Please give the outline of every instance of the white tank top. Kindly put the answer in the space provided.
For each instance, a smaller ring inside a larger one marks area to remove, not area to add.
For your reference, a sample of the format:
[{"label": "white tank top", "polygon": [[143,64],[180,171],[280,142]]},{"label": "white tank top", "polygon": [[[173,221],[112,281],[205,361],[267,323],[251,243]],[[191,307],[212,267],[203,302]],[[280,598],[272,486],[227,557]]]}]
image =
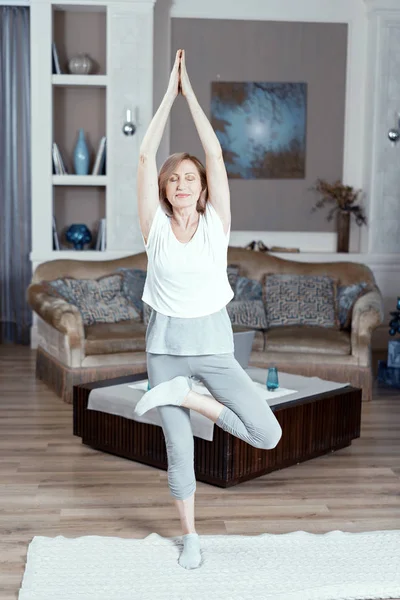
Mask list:
[{"label": "white tank top", "polygon": [[215,313],[227,305],[234,295],[227,276],[227,253],[230,231],[225,235],[222,222],[213,206],[207,201],[205,214],[200,214],[197,230],[189,242],[185,243],[178,241],[172,229],[170,219],[159,205],[156,211],[145,246],[148,259],[147,275],[143,293],[142,300],[159,313],[169,316],[184,318],[199,317]]}]

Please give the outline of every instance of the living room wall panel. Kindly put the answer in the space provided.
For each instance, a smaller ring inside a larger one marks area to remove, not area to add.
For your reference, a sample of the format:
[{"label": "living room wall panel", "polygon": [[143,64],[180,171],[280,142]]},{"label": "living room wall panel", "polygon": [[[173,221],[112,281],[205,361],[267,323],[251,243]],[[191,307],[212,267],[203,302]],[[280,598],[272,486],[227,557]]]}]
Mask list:
[{"label": "living room wall panel", "polygon": [[[332,180],[342,177],[344,137],[346,70],[347,25],[342,23],[287,23],[282,22],[173,18],[172,22],[171,41],[171,54],[181,47],[186,49],[188,71],[196,94],[206,114],[210,115],[211,81],[307,82],[306,174],[305,179],[230,179],[232,206],[232,230],[293,231],[334,231],[335,223],[326,222],[326,210],[309,215],[316,198],[309,189],[318,176]],[[172,110],[171,125],[171,152],[186,150],[202,157],[204,154],[185,101],[179,97]]]}]

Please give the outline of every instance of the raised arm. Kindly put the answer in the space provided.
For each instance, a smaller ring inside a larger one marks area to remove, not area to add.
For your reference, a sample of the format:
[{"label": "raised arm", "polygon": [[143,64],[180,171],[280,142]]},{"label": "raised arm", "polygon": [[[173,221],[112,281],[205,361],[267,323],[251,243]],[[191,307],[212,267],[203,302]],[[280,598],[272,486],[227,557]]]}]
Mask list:
[{"label": "raised arm", "polygon": [[199,104],[192,88],[187,72],[185,62],[185,53],[182,49],[180,77],[182,94],[186,97],[190,110],[206,156],[206,169],[209,194],[209,200],[222,220],[224,226],[224,230],[227,234],[231,222],[230,203],[230,194],[227,174],[219,141],[208,119]]},{"label": "raised arm", "polygon": [[178,50],[173,68],[171,74],[168,87],[163,99],[148,128],[141,144],[138,169],[137,174],[137,185],[138,207],[139,220],[142,234],[146,243],[152,222],[159,203],[158,176],[156,162],[156,156],[170,111],[174,101],[178,93],[180,60],[181,50]]}]

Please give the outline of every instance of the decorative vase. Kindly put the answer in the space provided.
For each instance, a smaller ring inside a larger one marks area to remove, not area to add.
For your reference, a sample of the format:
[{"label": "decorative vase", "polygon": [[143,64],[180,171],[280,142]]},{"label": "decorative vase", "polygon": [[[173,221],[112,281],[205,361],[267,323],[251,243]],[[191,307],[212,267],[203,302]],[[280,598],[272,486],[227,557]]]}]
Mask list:
[{"label": "decorative vase", "polygon": [[75,56],[70,59],[68,63],[69,72],[72,74],[78,74],[85,75],[91,73],[93,66],[93,62],[87,53],[83,53]]},{"label": "decorative vase", "polygon": [[350,223],[350,213],[346,211],[339,210],[337,214],[337,252],[348,253],[349,251]]},{"label": "decorative vase", "polygon": [[89,153],[85,138],[83,129],[79,129],[78,139],[74,151],[74,167],[76,175],[87,175],[89,171]]},{"label": "decorative vase", "polygon": [[66,233],[66,240],[74,245],[74,250],[84,250],[84,245],[90,243],[92,240],[92,236],[90,231],[85,224],[71,224]]},{"label": "decorative vase", "polygon": [[266,382],[266,386],[268,391],[274,391],[279,388],[279,384],[278,371],[276,367],[271,367],[268,369],[268,373]]}]

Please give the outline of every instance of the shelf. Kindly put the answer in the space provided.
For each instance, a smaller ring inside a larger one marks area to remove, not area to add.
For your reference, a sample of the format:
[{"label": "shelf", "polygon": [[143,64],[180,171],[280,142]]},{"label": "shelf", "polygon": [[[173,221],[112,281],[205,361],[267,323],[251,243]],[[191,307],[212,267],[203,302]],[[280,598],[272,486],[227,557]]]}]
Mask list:
[{"label": "shelf", "polygon": [[96,175],[98,176],[90,175],[53,175],[52,178],[53,185],[66,186],[107,186],[107,175]]},{"label": "shelf", "polygon": [[62,74],[58,75],[52,75],[52,84],[56,86],[71,86],[75,87],[80,86],[107,87],[108,79],[107,75],[82,75]]}]

